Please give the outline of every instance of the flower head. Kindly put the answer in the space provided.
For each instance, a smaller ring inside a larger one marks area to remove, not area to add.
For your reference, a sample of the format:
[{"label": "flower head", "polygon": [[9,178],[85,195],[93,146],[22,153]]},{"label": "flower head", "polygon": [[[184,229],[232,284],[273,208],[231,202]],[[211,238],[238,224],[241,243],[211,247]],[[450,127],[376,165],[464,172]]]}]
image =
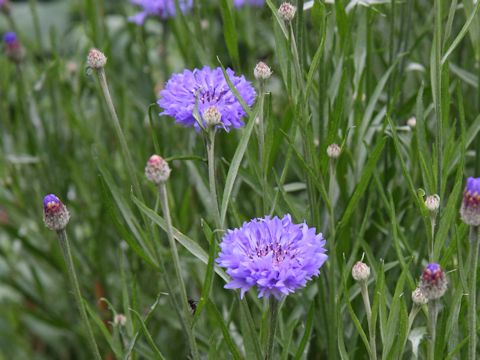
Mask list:
[{"label": "flower head", "polygon": [[278,9],[278,14],[280,18],[286,22],[290,22],[294,17],[296,12],[296,7],[288,2],[283,2]]},{"label": "flower head", "polygon": [[147,179],[158,185],[167,181],[170,175],[171,170],[167,162],[163,158],[158,155],[153,154],[148,160],[145,169],[145,174]]},{"label": "flower head", "polygon": [[127,318],[124,314],[118,313],[119,314],[115,314],[114,318],[113,323],[115,326],[119,326],[121,327],[125,326],[127,322]]},{"label": "flower head", "polygon": [[272,71],[270,67],[263,62],[261,61],[259,62],[258,62],[254,69],[254,77],[258,80],[266,80],[270,78],[272,74]]},{"label": "flower head", "polygon": [[[221,115],[221,125],[227,132],[232,128],[241,128],[244,124],[242,117],[246,114],[240,103],[230,89],[225,79],[221,68],[211,69],[207,66],[202,69],[189,70],[185,70],[181,73],[173,75],[167,82],[165,87],[160,93],[160,98],[157,103],[164,111],[159,115],[167,115],[173,117],[179,123],[185,126],[194,126],[198,131],[200,127],[193,114],[197,100],[198,98],[198,111],[204,126],[206,123],[204,116],[204,112],[210,107],[215,106]],[[235,76],[231,69],[227,69],[226,72],[230,80],[237,91],[247,105],[251,106],[254,102],[256,96],[255,91],[249,82],[242,76]]]},{"label": "flower head", "polygon": [[417,124],[416,117],[413,116],[411,117],[407,120],[407,125],[412,129],[416,127],[416,122]]},{"label": "flower head", "polygon": [[98,69],[102,68],[106,65],[107,59],[104,53],[97,49],[93,48],[91,49],[90,49],[88,54],[87,57],[87,66],[90,68],[94,69]]},{"label": "flower head", "polygon": [[56,195],[50,194],[45,196],[43,200],[44,218],[44,222],[47,227],[51,230],[58,231],[64,229],[68,223],[70,218],[70,214],[65,206]]},{"label": "flower head", "polygon": [[8,59],[15,63],[20,63],[23,59],[25,55],[25,51],[18,39],[15,32],[6,32],[3,36],[3,41],[5,45],[5,53]]},{"label": "flower head", "polygon": [[443,270],[441,268],[439,264],[435,263],[429,263],[424,269],[421,278],[419,287],[424,296],[429,300],[437,299],[443,296],[447,289],[448,285],[448,281]]},{"label": "flower head", "polygon": [[473,226],[480,226],[480,178],[468,177],[466,185],[464,192],[463,200],[460,211],[461,217],[464,222],[468,225]]},{"label": "flower head", "polygon": [[[138,25],[143,25],[147,17],[151,16],[153,17],[157,17],[161,19],[166,19],[170,17],[174,17],[176,14],[176,7],[175,0],[131,0],[131,4],[137,5],[143,8],[142,11],[133,16],[129,17],[129,21],[130,21]],[[181,11],[185,12],[190,9],[193,5],[193,0],[178,0],[178,4]]]},{"label": "flower head", "polygon": [[9,0],[0,0],[0,11],[4,11],[2,12],[7,13],[10,11],[10,7]]},{"label": "flower head", "polygon": [[439,195],[435,194],[433,195],[427,196],[426,200],[425,201],[425,205],[430,212],[435,213],[438,211],[440,204],[440,199]]},{"label": "flower head", "polygon": [[265,0],[234,0],[234,6],[238,8],[247,5],[259,7],[263,6],[265,2]]},{"label": "flower head", "polygon": [[358,261],[352,268],[352,277],[357,281],[365,281],[369,278],[370,274],[370,267],[361,261]]},{"label": "flower head", "polygon": [[286,215],[281,219],[277,217],[272,218],[268,217],[255,219],[245,223],[239,228],[227,231],[220,244],[221,251],[216,261],[222,267],[226,268],[227,273],[233,279],[224,287],[230,289],[241,289],[241,298],[251,287],[256,286],[259,292],[258,297],[268,297],[272,295],[279,299],[306,285],[311,278],[318,275],[320,268],[328,258],[325,247],[325,240],[321,234],[316,234],[315,228],[310,228],[305,224],[293,224],[290,215]]},{"label": "flower head", "polygon": [[428,300],[425,296],[422,291],[418,286],[412,293],[411,297],[414,304],[420,306],[425,304],[428,303]]},{"label": "flower head", "polygon": [[336,159],[340,156],[341,152],[341,148],[338,144],[334,143],[333,143],[329,145],[326,150],[327,154],[328,157],[332,159]]}]

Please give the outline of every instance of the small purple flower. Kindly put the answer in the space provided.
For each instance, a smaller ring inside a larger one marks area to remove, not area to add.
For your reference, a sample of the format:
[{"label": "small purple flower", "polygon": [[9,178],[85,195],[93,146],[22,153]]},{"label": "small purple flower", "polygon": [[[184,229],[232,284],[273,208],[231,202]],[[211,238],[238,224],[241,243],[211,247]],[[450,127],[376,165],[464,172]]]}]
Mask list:
[{"label": "small purple flower", "polygon": [[[129,21],[136,23],[138,25],[143,25],[147,17],[151,16],[160,18],[162,19],[166,19],[170,17],[174,17],[176,14],[175,0],[130,0],[132,4],[137,5],[143,8],[143,11],[140,12],[133,16],[129,17]],[[178,0],[178,4],[181,11],[185,12],[190,9],[193,5],[193,0]]]},{"label": "small purple flower", "polygon": [[265,4],[265,0],[234,0],[234,6],[238,8],[247,5],[259,7],[263,6]]},{"label": "small purple flower", "polygon": [[424,296],[429,300],[434,300],[439,298],[443,296],[447,289],[448,285],[448,281],[443,270],[441,268],[439,264],[435,263],[429,263],[423,271],[421,278],[419,287]]},{"label": "small purple flower", "polygon": [[5,53],[7,57],[13,62],[18,64],[24,59],[25,55],[25,51],[19,41],[15,32],[6,32],[3,36],[3,41],[5,45]]},{"label": "small purple flower", "polygon": [[464,192],[463,200],[460,211],[461,217],[463,221],[467,224],[471,226],[480,226],[480,178],[468,177],[466,185]]},{"label": "small purple flower", "polygon": [[8,46],[11,46],[17,44],[18,44],[18,42],[17,37],[15,32],[7,32],[3,35],[3,39],[4,43]]},{"label": "small purple flower", "polygon": [[277,217],[272,218],[268,217],[255,219],[245,223],[239,228],[227,231],[220,244],[221,251],[216,261],[220,266],[226,268],[227,273],[233,279],[224,287],[228,289],[241,289],[241,299],[251,287],[256,286],[259,291],[258,297],[268,297],[272,294],[275,298],[280,299],[299,288],[304,287],[308,281],[319,274],[320,267],[324,264],[328,257],[324,246],[326,242],[321,233],[317,235],[315,228],[309,228],[306,223],[300,224],[293,224],[290,215],[286,215],[281,219]]},{"label": "small purple flower", "polygon": [[[215,107],[221,115],[220,120],[221,126],[228,132],[231,127],[240,129],[244,124],[242,118],[246,114],[240,103],[230,89],[225,79],[223,72],[221,68],[211,69],[207,65],[203,69],[185,70],[181,73],[173,75],[167,82],[165,87],[160,93],[160,98],[157,103],[164,111],[159,115],[167,115],[173,117],[179,123],[185,126],[194,126],[197,131],[201,128],[193,116],[196,100],[198,97],[198,111],[205,126],[204,113],[208,108]],[[234,72],[230,69],[226,69],[226,72],[233,85],[248,106],[252,106],[254,102],[256,94],[254,89],[248,81],[242,76],[235,76]]]},{"label": "small purple flower", "polygon": [[47,227],[51,230],[58,231],[64,229],[68,223],[70,218],[70,215],[66,207],[57,196],[53,194],[50,194],[45,196],[43,200],[44,218],[44,222]]}]

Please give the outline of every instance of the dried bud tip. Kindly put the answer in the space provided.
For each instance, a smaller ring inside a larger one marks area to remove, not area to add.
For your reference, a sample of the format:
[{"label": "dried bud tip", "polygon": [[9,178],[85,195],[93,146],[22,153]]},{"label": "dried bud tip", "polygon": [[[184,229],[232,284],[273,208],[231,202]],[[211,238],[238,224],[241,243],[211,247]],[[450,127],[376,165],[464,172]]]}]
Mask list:
[{"label": "dried bud tip", "polygon": [[295,16],[296,8],[295,6],[287,2],[283,2],[280,6],[278,10],[278,14],[280,18],[286,22],[290,22],[294,17]]},{"label": "dried bud tip", "polygon": [[221,114],[216,106],[209,106],[203,113],[203,119],[208,127],[213,127],[221,124]]},{"label": "dried bud tip", "polygon": [[407,124],[411,129],[412,127],[412,129],[416,127],[416,118],[414,117],[412,117],[407,120]]},{"label": "dried bud tip", "polygon": [[425,304],[428,303],[428,300],[422,292],[420,288],[418,286],[412,293],[411,297],[414,304],[420,306]]},{"label": "dried bud tip", "polygon": [[426,197],[425,204],[427,208],[430,212],[437,212],[439,208],[440,204],[440,197],[436,194]]},{"label": "dried bud tip", "polygon": [[148,180],[152,181],[154,184],[158,185],[167,181],[170,175],[171,170],[167,162],[163,158],[158,155],[152,155],[147,162],[145,169],[145,174]]},{"label": "dried bud tip", "polygon": [[106,65],[107,59],[105,55],[100,51],[98,49],[92,48],[89,52],[87,58],[87,65],[89,68],[98,69],[102,68]]},{"label": "dried bud tip", "polygon": [[113,324],[116,326],[125,326],[127,321],[127,317],[123,314],[119,314],[121,313],[114,315],[114,319]]},{"label": "dried bud tip", "polygon": [[47,227],[51,230],[58,231],[64,229],[68,223],[70,218],[70,214],[65,206],[58,197],[52,194],[50,194],[45,196],[43,200],[44,216],[44,222]]},{"label": "dried bud tip", "polygon": [[332,159],[336,159],[340,156],[341,152],[341,148],[338,144],[334,143],[327,147],[327,153],[328,157]]},{"label": "dried bud tip", "polygon": [[270,78],[272,74],[272,71],[270,67],[263,62],[261,61],[259,62],[258,62],[254,69],[254,77],[258,80],[266,80]]},{"label": "dried bud tip", "polygon": [[360,261],[358,261],[352,268],[352,277],[357,281],[365,281],[369,278],[370,274],[370,268],[364,263]]}]

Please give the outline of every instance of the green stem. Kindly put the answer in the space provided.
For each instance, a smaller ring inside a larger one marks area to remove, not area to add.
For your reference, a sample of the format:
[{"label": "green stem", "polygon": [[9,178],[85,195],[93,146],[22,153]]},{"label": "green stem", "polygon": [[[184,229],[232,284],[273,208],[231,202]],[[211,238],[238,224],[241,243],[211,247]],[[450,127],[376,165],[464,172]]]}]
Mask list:
[{"label": "green stem", "polygon": [[217,229],[223,229],[223,225],[221,221],[218,200],[217,192],[216,188],[215,167],[215,150],[214,146],[215,144],[215,140],[216,128],[208,128],[207,131],[206,147],[207,147],[208,170],[209,182],[210,194],[212,205],[211,211],[216,225]]},{"label": "green stem", "polygon": [[261,177],[262,191],[264,195],[262,198],[263,200],[263,213],[267,213],[266,194],[267,179],[266,178],[266,170],[265,147],[265,126],[264,119],[263,115],[265,90],[264,91],[265,84],[265,80],[260,80],[259,93],[259,98],[258,100],[259,104],[259,108],[257,117],[258,121],[258,131],[259,153],[259,157]]},{"label": "green stem", "polygon": [[267,337],[267,344],[265,352],[265,360],[270,360],[276,358],[273,356],[274,342],[275,336],[279,311],[279,304],[278,300],[274,297],[270,295],[269,304],[269,323]]},{"label": "green stem", "polygon": [[67,268],[71,287],[72,287],[75,299],[81,315],[81,317],[87,331],[88,338],[92,351],[94,355],[95,359],[100,360],[102,359],[91,327],[88,318],[77,277],[76,274],[71,253],[70,247],[65,229],[57,231],[57,233],[60,245]]},{"label": "green stem", "polygon": [[435,18],[434,46],[435,50],[434,57],[434,71],[435,85],[432,90],[435,101],[436,133],[437,167],[437,193],[442,199],[442,167],[443,161],[442,157],[443,151],[443,117],[441,100],[442,102],[442,79],[441,56],[442,44],[441,40],[442,22],[442,0],[434,0]]},{"label": "green stem", "polygon": [[369,331],[369,340],[371,355],[371,360],[376,360],[377,358],[376,345],[375,324],[372,323],[372,315],[371,308],[368,291],[367,281],[360,281],[361,292],[365,308],[367,319]]},{"label": "green stem", "polygon": [[468,359],[472,360],[476,359],[477,330],[476,325],[476,293],[478,254],[480,249],[479,232],[479,226],[471,226],[470,231],[470,271],[469,293],[468,314],[469,345],[468,348]]},{"label": "green stem", "polygon": [[438,304],[437,300],[430,300],[428,304],[428,329],[430,337],[427,350],[427,360],[435,360],[435,345],[436,331],[436,327],[438,311]]},{"label": "green stem", "polygon": [[131,155],[125,136],[123,132],[115,109],[109,90],[104,69],[100,67],[97,72],[101,88],[103,94],[108,108],[113,121],[114,128],[120,144],[123,154],[126,159],[126,163],[133,185],[135,192],[141,196],[140,186],[137,178],[135,169]]},{"label": "green stem", "polygon": [[37,4],[37,0],[29,0],[29,4],[32,15],[36,38],[37,44],[40,50],[44,49],[43,48],[42,42],[41,29],[38,15]]},{"label": "green stem", "polygon": [[434,246],[435,242],[434,241],[435,236],[436,218],[436,212],[435,214],[431,214],[430,218],[431,224],[431,237],[430,256],[430,261],[433,262],[434,260]]},{"label": "green stem", "polygon": [[187,321],[190,317],[190,311],[188,307],[188,299],[184,282],[181,273],[181,265],[173,233],[173,228],[169,209],[166,185],[165,183],[161,183],[158,188],[162,210],[167,226],[167,234],[174,266],[176,279],[180,290],[180,300],[184,315],[183,317],[193,359],[199,359],[199,355],[196,343],[191,324],[191,321]]},{"label": "green stem", "polygon": [[329,281],[330,289],[329,293],[330,313],[331,318],[329,322],[330,332],[329,336],[330,358],[335,359],[336,357],[336,347],[335,343],[337,328],[337,306],[336,296],[337,292],[335,275],[336,267],[336,249],[335,238],[336,234],[335,229],[334,198],[334,191],[336,168],[335,160],[330,158],[329,167],[329,172],[330,172],[328,193],[330,205],[328,208],[329,214],[329,236],[328,240],[330,248],[330,257]]}]

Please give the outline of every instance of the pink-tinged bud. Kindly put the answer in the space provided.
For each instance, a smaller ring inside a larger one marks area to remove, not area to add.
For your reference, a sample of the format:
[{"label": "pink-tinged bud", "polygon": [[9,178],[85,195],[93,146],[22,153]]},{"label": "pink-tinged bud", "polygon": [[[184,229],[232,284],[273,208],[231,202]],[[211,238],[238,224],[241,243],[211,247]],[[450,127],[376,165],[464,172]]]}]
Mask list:
[{"label": "pink-tinged bud", "polygon": [[64,230],[70,219],[70,215],[66,207],[60,200],[58,197],[52,194],[50,194],[45,196],[43,200],[44,216],[44,222],[47,228],[54,231]]},{"label": "pink-tinged bud", "polygon": [[283,2],[280,6],[278,10],[278,14],[280,18],[286,22],[290,22],[294,17],[296,12],[296,7],[288,2]]},{"label": "pink-tinged bud", "polygon": [[434,213],[438,211],[440,204],[440,197],[436,194],[435,194],[427,197],[425,201],[425,205],[430,212]]},{"label": "pink-tinged bud", "polygon": [[102,68],[106,65],[107,59],[105,55],[100,51],[98,49],[92,48],[89,52],[87,58],[87,66],[90,68],[94,69],[98,69]]},{"label": "pink-tinged bud", "polygon": [[364,263],[360,261],[358,261],[352,268],[352,277],[357,281],[365,281],[369,278],[370,274],[370,268]]},{"label": "pink-tinged bud", "polygon": [[428,303],[428,300],[423,293],[421,289],[417,287],[412,293],[411,297],[414,304],[420,306]]},{"label": "pink-tinged bud", "polygon": [[266,80],[270,78],[272,74],[272,71],[270,67],[265,64],[266,63],[259,61],[261,62],[258,62],[254,69],[254,77],[258,80]]},{"label": "pink-tinged bud", "polygon": [[19,41],[15,32],[8,32],[3,35],[3,39],[5,46],[5,54],[8,59],[13,62],[17,64],[21,63],[25,57],[25,51],[23,47]]},{"label": "pink-tinged bud", "polygon": [[116,326],[120,326],[122,327],[126,325],[127,321],[127,317],[123,314],[119,314],[121,313],[114,315],[114,319],[113,324]]},{"label": "pink-tinged bud", "polygon": [[460,211],[462,221],[468,225],[473,226],[480,226],[480,178],[469,177],[467,181],[463,196],[463,200]]},{"label": "pink-tinged bud", "polygon": [[154,184],[159,185],[166,182],[169,178],[171,170],[167,162],[163,158],[158,155],[152,155],[147,162],[145,169],[145,174],[148,180],[152,181]]},{"label": "pink-tinged bud", "polygon": [[221,114],[216,106],[209,106],[203,113],[203,119],[208,127],[214,127],[220,125],[221,125],[221,119],[222,115]]},{"label": "pink-tinged bud", "polygon": [[336,159],[340,156],[341,152],[341,148],[338,144],[334,143],[327,147],[327,153],[328,157],[332,159]]},{"label": "pink-tinged bud", "polygon": [[417,122],[415,117],[412,117],[407,120],[407,125],[412,129],[416,127],[416,124]]},{"label": "pink-tinged bud", "polygon": [[425,268],[422,274],[419,287],[424,296],[429,300],[433,300],[441,298],[445,293],[448,287],[448,281],[445,274],[438,263],[429,263]]}]

